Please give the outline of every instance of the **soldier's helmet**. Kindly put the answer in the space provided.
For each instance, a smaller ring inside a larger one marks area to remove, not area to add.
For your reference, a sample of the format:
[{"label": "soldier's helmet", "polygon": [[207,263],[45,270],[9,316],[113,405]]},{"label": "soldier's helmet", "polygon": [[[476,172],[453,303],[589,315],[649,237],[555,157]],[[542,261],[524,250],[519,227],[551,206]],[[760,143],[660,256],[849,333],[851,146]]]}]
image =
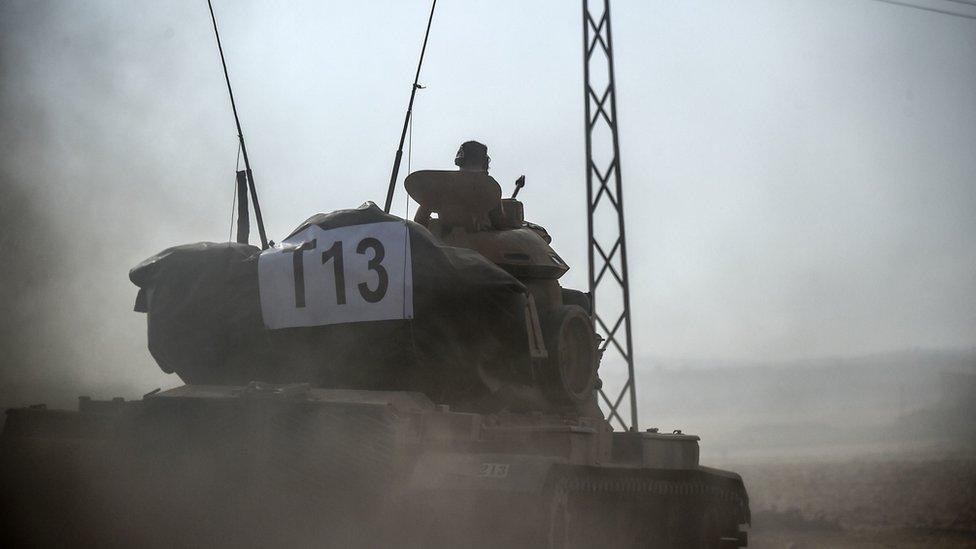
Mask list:
[{"label": "soldier's helmet", "polygon": [[456,155],[455,161],[455,165],[463,170],[480,171],[487,172],[489,168],[490,158],[487,152],[487,146],[477,141],[467,141],[461,145]]}]

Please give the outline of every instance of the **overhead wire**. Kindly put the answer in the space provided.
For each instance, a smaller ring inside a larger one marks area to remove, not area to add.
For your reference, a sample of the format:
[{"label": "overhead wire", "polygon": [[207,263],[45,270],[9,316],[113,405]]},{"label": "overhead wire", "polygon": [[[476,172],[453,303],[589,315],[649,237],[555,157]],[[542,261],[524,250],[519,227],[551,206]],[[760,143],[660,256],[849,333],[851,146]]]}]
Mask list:
[{"label": "overhead wire", "polygon": [[[926,11],[945,15],[952,16],[974,20],[976,20],[976,15],[972,15],[926,6],[895,0],[873,0],[873,1]],[[976,3],[972,3],[964,0],[945,0],[962,4],[969,5],[976,7]]]}]

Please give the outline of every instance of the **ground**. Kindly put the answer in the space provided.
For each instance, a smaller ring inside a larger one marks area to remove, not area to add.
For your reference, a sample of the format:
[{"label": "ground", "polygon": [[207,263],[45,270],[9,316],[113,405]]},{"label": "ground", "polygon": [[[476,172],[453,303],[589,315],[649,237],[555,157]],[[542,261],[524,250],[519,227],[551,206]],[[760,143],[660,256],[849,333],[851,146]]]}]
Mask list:
[{"label": "ground", "polygon": [[900,458],[873,457],[827,461],[759,462],[722,465],[742,474],[750,494],[753,513],[750,548],[798,548],[815,547],[866,548],[897,547],[915,548],[942,547],[976,547],[976,457],[931,458],[905,457]]}]

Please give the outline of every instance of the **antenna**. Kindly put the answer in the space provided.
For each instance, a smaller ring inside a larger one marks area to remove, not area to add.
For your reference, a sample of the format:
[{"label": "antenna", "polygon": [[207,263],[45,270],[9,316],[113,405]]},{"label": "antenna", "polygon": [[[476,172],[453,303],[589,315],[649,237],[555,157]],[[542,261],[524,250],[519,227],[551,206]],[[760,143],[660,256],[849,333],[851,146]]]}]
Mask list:
[{"label": "antenna", "polygon": [[[255,217],[257,223],[262,249],[267,249],[268,245],[262,216],[256,192],[255,185],[243,134],[229,77],[228,71],[211,0],[207,0],[213,24],[214,32],[218,47],[236,125],[240,147],[244,162],[246,178],[254,209]],[[246,212],[246,204],[242,209]]]},{"label": "antenna", "polygon": [[403,147],[412,113],[412,109],[417,89],[422,88],[418,84],[421,69],[427,44],[433,16],[436,5],[436,0],[433,0],[429,18],[414,81],[412,87],[398,148],[396,152],[384,208],[385,213],[389,213],[391,208],[395,187],[403,151]]},{"label": "antenna", "polygon": [[515,199],[520,191],[525,185],[525,175],[521,175],[515,182],[515,188],[511,196],[511,199]]}]

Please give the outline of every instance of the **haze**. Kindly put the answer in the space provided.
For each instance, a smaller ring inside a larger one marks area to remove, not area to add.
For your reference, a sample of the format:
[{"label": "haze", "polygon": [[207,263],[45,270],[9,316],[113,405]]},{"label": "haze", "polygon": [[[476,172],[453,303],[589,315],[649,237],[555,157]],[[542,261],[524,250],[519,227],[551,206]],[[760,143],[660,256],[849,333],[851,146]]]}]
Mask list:
[{"label": "haze", "polygon": [[[780,361],[815,357],[863,355],[910,348],[967,349],[976,346],[976,21],[864,0],[615,2],[613,15],[622,163],[627,208],[638,375],[642,387],[653,385],[654,360]],[[173,244],[228,238],[238,144],[205,2],[11,2],[0,5],[0,183],[2,218],[2,405],[65,400],[85,392],[111,397],[110,388],[129,397],[179,381],[160,373],[145,349],[145,317],[131,311],[136,291],[126,274],[135,263]],[[426,1],[257,3],[219,1],[215,5],[270,238],[278,240],[312,213],[382,202],[429,6]],[[489,144],[493,174],[508,192],[517,175],[528,176],[523,193],[528,219],[548,227],[557,249],[573,268],[562,283],[579,289],[586,284],[580,9],[575,3],[444,1],[438,6],[415,110],[410,169],[450,168],[458,143],[471,137]],[[403,215],[408,204],[400,191],[393,212]]]}]

